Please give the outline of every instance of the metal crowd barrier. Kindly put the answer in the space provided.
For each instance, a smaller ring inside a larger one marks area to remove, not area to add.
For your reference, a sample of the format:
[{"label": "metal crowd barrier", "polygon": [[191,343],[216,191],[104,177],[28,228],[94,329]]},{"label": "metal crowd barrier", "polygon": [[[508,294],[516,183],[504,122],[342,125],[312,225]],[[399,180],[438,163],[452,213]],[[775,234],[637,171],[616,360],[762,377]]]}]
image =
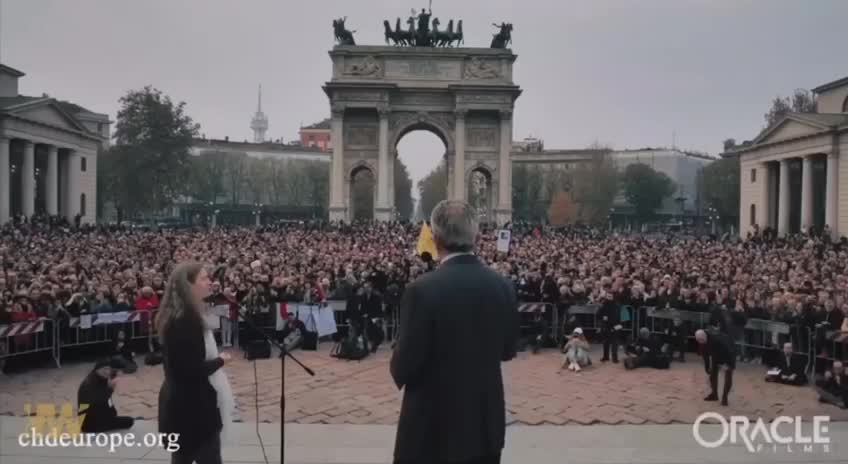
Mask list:
[{"label": "metal crowd barrier", "polygon": [[[554,340],[559,341],[559,317],[557,309],[555,305],[550,303],[529,302],[527,303],[520,303],[518,309],[521,318],[520,329],[528,329],[533,327],[533,323],[537,323],[548,315],[550,315],[550,326],[546,327],[543,333],[549,333]],[[532,319],[530,319],[525,315],[532,315]]]},{"label": "metal crowd barrier", "polygon": [[41,352],[50,352],[56,366],[60,367],[58,343],[56,343],[57,337],[57,324],[52,320],[44,318],[32,321],[22,321],[0,326],[0,361],[5,362],[10,359]]},{"label": "metal crowd barrier", "polygon": [[[563,327],[561,328],[562,332],[565,332],[564,325],[572,317],[578,320],[578,326],[582,328],[585,332],[587,330],[595,332],[599,329],[597,322],[597,314],[601,307],[599,304],[587,304],[583,305],[573,305],[568,308],[564,320]],[[563,335],[571,335],[567,333],[563,333]],[[591,323],[586,322],[591,321]]]},{"label": "metal crowd barrier", "polygon": [[[394,305],[391,311],[387,311],[388,304],[383,304],[383,312],[387,317],[382,317],[382,329],[384,334],[385,340],[392,342],[397,340],[400,323],[400,310],[399,305]],[[351,321],[347,318],[346,309],[347,302],[343,300],[328,300],[325,304],[333,309],[335,321],[338,328],[342,328],[349,336],[351,328]]]},{"label": "metal crowd barrier", "polygon": [[[837,361],[848,362],[848,335],[838,330],[829,330],[822,327],[817,329],[822,332],[822,336],[819,340],[819,332],[816,332],[812,342],[813,346],[813,369],[815,373],[819,373]],[[823,351],[827,347],[826,353],[821,353],[817,355],[815,352],[821,343]]]},{"label": "metal crowd barrier", "polygon": [[65,349],[113,342],[119,330],[123,330],[127,342],[134,340],[146,340],[148,349],[152,349],[152,339],[156,336],[155,321],[159,310],[134,310],[120,312],[84,314],[71,318],[57,325],[56,346],[56,358],[57,366],[60,366],[62,353]]},{"label": "metal crowd barrier", "polygon": [[[777,321],[758,319],[748,319],[744,328],[739,332],[731,331],[735,343],[740,347],[739,354],[745,359],[749,353],[755,353],[761,356],[772,352],[781,350],[784,342],[792,341],[794,352],[808,357],[808,370],[813,368],[813,336],[809,328]],[[684,323],[688,338],[692,339],[696,330],[705,328],[709,326],[710,313],[687,311],[670,308],[663,308],[648,307],[639,309],[640,319],[637,321],[638,327],[648,327],[651,332],[657,334],[665,334],[665,329],[671,326],[670,321],[677,319]],[[660,329],[656,328],[659,320]],[[640,318],[644,315],[644,320]]]}]

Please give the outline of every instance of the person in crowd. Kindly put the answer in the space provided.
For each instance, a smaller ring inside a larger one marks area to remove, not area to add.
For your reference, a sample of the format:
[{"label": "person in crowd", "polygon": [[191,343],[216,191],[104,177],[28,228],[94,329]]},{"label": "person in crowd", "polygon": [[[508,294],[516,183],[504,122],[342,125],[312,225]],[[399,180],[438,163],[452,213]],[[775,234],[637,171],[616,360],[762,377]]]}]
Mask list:
[{"label": "person in crowd", "polygon": [[609,361],[611,355],[613,363],[618,363],[619,333],[622,327],[619,322],[620,316],[619,306],[614,301],[614,294],[608,289],[604,289],[602,295],[602,300],[601,307],[598,311],[598,318],[600,325],[600,335],[603,341],[603,356],[601,360],[603,362]]},{"label": "person in crowd", "polygon": [[382,296],[374,287],[372,278],[366,276],[363,286],[360,291],[359,298],[359,312],[363,321],[361,326],[367,343],[366,347],[373,353],[376,352],[379,346],[384,339],[384,335],[382,326],[383,314],[383,301]]},{"label": "person in crowd", "polygon": [[153,287],[146,286],[141,289],[139,296],[135,299],[135,306],[134,306],[136,310],[151,310],[155,309],[159,307],[159,298],[152,288]]},{"label": "person in crowd", "polygon": [[836,361],[829,370],[825,371],[823,378],[816,381],[816,387],[819,397],[820,402],[832,404],[844,409],[848,407],[848,374],[842,362]]},{"label": "person in crowd", "polygon": [[[687,337],[688,331],[679,317],[673,318],[673,324],[665,330],[665,337],[664,352],[673,359],[676,359],[680,362],[685,362],[685,354],[687,350]],[[674,357],[675,353],[679,354],[677,358]]]},{"label": "person in crowd", "polygon": [[133,417],[119,416],[112,400],[113,395],[119,383],[118,372],[126,367],[119,358],[105,358],[97,361],[92,371],[87,375],[78,388],[77,400],[78,412],[82,419],[80,431],[84,433],[104,433],[119,430],[130,429],[134,423]]},{"label": "person in crowd", "polygon": [[590,346],[584,335],[582,328],[576,327],[572,333],[563,349],[564,355],[561,369],[566,367],[570,370],[578,372],[585,367],[591,365],[591,360],[589,354]]},{"label": "person in crowd", "polygon": [[135,354],[129,344],[124,330],[118,330],[113,345],[112,356],[119,359],[118,360],[123,367],[124,373],[131,374],[137,371],[137,365],[135,361]]},{"label": "person in crowd", "polygon": [[670,362],[670,357],[662,352],[662,344],[653,336],[648,328],[642,327],[639,331],[639,335],[636,341],[626,348],[627,357],[624,363],[626,369],[634,369],[642,367],[650,367],[658,369],[668,369]]},{"label": "person in crowd", "polygon": [[704,347],[703,356],[706,371],[709,377],[711,392],[704,400],[709,401],[718,401],[718,374],[720,369],[725,371],[721,405],[728,406],[728,400],[733,381],[733,375],[736,365],[736,355],[733,342],[727,334],[719,331],[709,331],[698,329],[695,335],[697,343]]},{"label": "person in crowd", "polygon": [[786,342],[783,346],[783,352],[774,357],[774,366],[768,373],[766,377],[766,382],[775,382],[790,385],[803,385],[807,383],[806,371],[808,362],[807,357],[800,354],[794,353],[792,342]]},{"label": "person in crowd", "polygon": [[516,293],[504,278],[484,265],[474,253],[478,237],[477,213],[463,201],[445,200],[436,205],[431,214],[433,238],[440,261],[438,268],[410,284],[404,294],[400,309],[401,321],[399,338],[390,361],[390,372],[397,386],[404,390],[394,453],[395,463],[412,462],[499,463],[505,440],[505,404],[501,362],[515,357],[519,322]]},{"label": "person in crowd", "polygon": [[222,368],[231,357],[226,353],[219,354],[211,331],[206,327],[204,319],[205,306],[203,301],[210,295],[210,279],[202,264],[195,262],[185,262],[178,265],[171,274],[167,283],[158,319],[159,337],[163,348],[165,378],[160,390],[158,420],[160,433],[178,433],[180,449],[171,455],[172,464],[221,464],[221,433],[232,420],[234,401]]}]

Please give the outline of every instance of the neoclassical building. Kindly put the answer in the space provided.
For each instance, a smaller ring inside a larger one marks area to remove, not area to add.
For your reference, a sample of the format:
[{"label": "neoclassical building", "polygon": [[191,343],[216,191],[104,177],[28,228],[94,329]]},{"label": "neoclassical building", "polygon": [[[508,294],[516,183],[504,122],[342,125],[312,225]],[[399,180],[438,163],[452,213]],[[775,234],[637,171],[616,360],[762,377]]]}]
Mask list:
[{"label": "neoclassical building", "polygon": [[28,217],[40,213],[63,216],[71,220],[79,213],[82,223],[94,223],[96,218],[96,170],[98,149],[108,144],[110,129],[108,115],[95,113],[77,105],[46,96],[34,97],[19,95],[18,82],[24,73],[0,63],[0,224],[8,222],[12,217],[22,214]]},{"label": "neoclassical building", "polygon": [[772,227],[781,235],[805,230],[811,226],[819,230],[825,225],[829,225],[834,236],[848,236],[848,77],[818,86],[813,91],[817,96],[817,113],[790,113],[749,143],[736,148],[730,153],[740,157],[740,233],[743,237],[757,225],[761,228]]}]

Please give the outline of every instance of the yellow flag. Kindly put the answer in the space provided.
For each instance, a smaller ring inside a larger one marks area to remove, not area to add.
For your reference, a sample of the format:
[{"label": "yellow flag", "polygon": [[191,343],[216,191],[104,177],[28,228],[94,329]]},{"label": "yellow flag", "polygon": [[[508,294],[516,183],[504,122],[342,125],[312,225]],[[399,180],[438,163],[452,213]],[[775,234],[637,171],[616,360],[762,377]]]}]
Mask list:
[{"label": "yellow flag", "polygon": [[423,252],[429,252],[434,260],[438,258],[438,257],[431,229],[428,224],[424,222],[421,229],[416,249],[416,253],[420,256]]}]

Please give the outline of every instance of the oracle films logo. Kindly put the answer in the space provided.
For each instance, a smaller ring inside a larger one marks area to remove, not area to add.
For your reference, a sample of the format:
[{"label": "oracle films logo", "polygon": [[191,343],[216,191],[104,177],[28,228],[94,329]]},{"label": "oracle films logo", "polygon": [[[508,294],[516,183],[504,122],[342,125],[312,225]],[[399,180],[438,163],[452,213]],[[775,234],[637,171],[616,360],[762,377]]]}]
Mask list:
[{"label": "oracle films logo", "polygon": [[[700,446],[707,448],[717,448],[728,443],[732,444],[743,443],[750,453],[757,453],[767,450],[777,453],[779,451],[790,453],[800,452],[811,453],[818,451],[825,453],[830,453],[829,416],[814,416],[811,423],[812,430],[805,433],[802,417],[779,416],[769,423],[759,417],[753,424],[747,416],[730,416],[729,420],[717,412],[707,412],[700,415],[693,425],[693,437]],[[718,422],[721,432],[718,438],[710,440],[705,438],[701,430],[701,424],[707,419],[713,419]]]}]

